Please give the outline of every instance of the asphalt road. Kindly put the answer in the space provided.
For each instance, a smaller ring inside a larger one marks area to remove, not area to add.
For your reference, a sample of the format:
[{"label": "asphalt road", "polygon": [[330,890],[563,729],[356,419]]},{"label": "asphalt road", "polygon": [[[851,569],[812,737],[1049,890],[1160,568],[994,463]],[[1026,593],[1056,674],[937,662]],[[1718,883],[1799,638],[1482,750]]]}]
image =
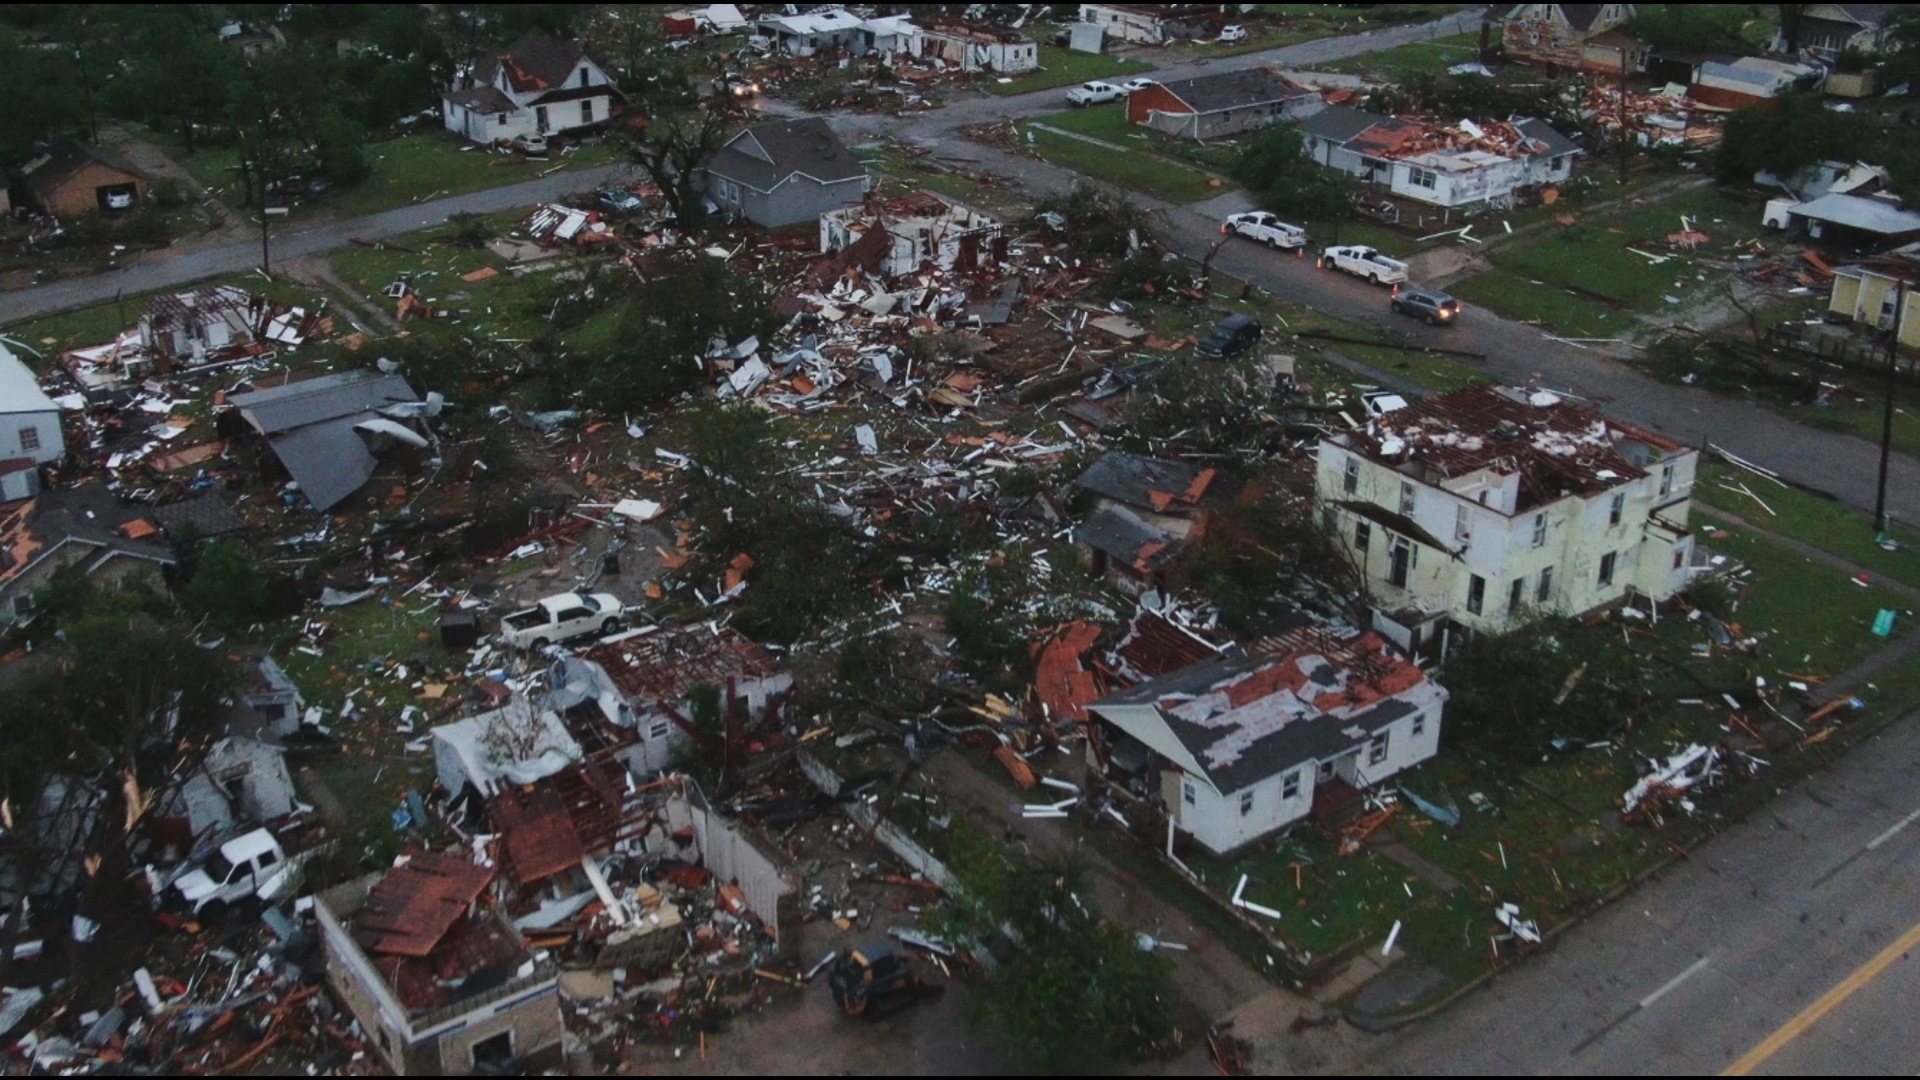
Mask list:
[{"label": "asphalt road", "polygon": [[[1920,962],[1905,956],[1920,934],[1908,934],[1920,918],[1920,730],[1911,715],[1704,846],[1666,874],[1566,934],[1553,949],[1419,1025],[1373,1042],[1371,1065],[1396,1074],[1717,1073],[1759,1048],[1754,1072],[1772,1075],[1819,1073],[1914,1073],[1920,1062],[1911,1022],[1913,994],[1920,989]],[[1767,1039],[1832,992],[1831,1009],[1768,1046]],[[1882,953],[1882,970],[1860,970]]]},{"label": "asphalt road", "polygon": [[[270,254],[275,264],[347,246],[351,239],[385,239],[442,223],[454,213],[487,213],[549,201],[568,193],[598,187],[623,175],[624,166],[604,166],[592,169],[563,172],[535,180],[432,201],[361,218],[289,232],[274,231],[270,237]],[[87,277],[67,279],[27,289],[0,293],[0,326],[21,318],[109,301],[119,295],[137,293],[252,269],[260,266],[261,245],[256,241],[150,261],[119,271]]]}]

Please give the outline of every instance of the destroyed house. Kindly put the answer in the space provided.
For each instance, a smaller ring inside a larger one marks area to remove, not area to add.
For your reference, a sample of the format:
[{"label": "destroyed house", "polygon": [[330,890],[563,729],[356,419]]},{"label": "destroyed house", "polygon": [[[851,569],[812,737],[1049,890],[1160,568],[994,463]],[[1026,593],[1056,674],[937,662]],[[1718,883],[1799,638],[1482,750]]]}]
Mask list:
[{"label": "destroyed house", "polygon": [[946,22],[934,24],[921,30],[913,44],[914,55],[921,60],[936,60],[966,72],[984,71],[1010,76],[1038,69],[1037,45],[1018,30],[980,24]]},{"label": "destroyed house", "polygon": [[1618,56],[1600,48],[1590,62],[1588,45],[1631,22],[1637,15],[1636,4],[1527,4],[1513,6],[1502,23],[1501,36],[1502,48],[1508,57],[1522,63],[1571,71],[1589,70],[1618,75]]},{"label": "destroyed house", "polygon": [[95,396],[139,383],[154,373],[166,374],[180,368],[271,357],[277,346],[298,347],[317,321],[302,309],[283,307],[262,296],[231,286],[221,286],[182,293],[161,295],[152,300],[136,325],[104,344],[67,349],[61,361],[77,382]]},{"label": "destroyed house", "polygon": [[[667,770],[677,747],[693,727],[694,699],[702,686],[716,693],[724,723],[730,731],[764,729],[777,717],[793,682],[791,673],[781,668],[771,652],[730,628],[707,625],[643,628],[603,640],[567,665],[566,682],[574,682],[574,664],[589,666],[595,683],[602,677],[617,691],[616,725],[638,735],[638,745],[616,752],[639,774]],[[594,706],[605,716],[608,710],[605,697],[596,697]]]},{"label": "destroyed house", "polygon": [[40,386],[32,371],[4,346],[0,344],[0,503],[23,498],[39,491],[38,466],[59,460],[66,452],[59,409]]},{"label": "destroyed house", "polygon": [[1693,67],[1686,95],[1698,104],[1723,109],[1773,106],[1780,95],[1793,91],[1820,92],[1827,73],[1823,67],[1760,57],[1738,57],[1725,59],[1705,59]]},{"label": "destroyed house", "polygon": [[1072,483],[1077,502],[1086,512],[1074,535],[1091,553],[1094,573],[1129,591],[1178,583],[1177,563],[1204,531],[1206,514],[1200,509],[1216,478],[1216,470],[1176,461],[1143,457],[1116,451],[1106,454]]},{"label": "destroyed house", "polygon": [[821,214],[858,204],[869,187],[865,164],[845,146],[822,119],[806,119],[759,124],[732,136],[700,170],[698,181],[708,199],[724,213],[770,228],[817,220]]},{"label": "destroyed house", "polygon": [[1107,37],[1131,44],[1156,44],[1218,35],[1228,21],[1226,5],[1184,4],[1120,4],[1106,5],[1080,4],[1079,9],[1080,22],[1099,25]]},{"label": "destroyed house", "polygon": [[517,1065],[533,1069],[559,1064],[562,1030],[558,994],[558,968],[550,958],[529,951],[519,932],[489,897],[495,870],[452,855],[418,853],[401,857],[393,868],[322,891],[315,899],[330,984],[397,1075],[469,1074]]},{"label": "destroyed house", "polygon": [[1256,68],[1167,82],[1153,82],[1130,93],[1125,101],[1129,121],[1171,135],[1198,140],[1221,138],[1257,129],[1279,120],[1295,120],[1316,112],[1326,104],[1319,94],[1291,82],[1276,71]]},{"label": "destroyed house", "polygon": [[1531,612],[1572,615],[1637,597],[1662,602],[1685,586],[1694,542],[1687,520],[1699,453],[1673,439],[1603,416],[1597,410],[1542,391],[1484,385],[1426,399],[1320,441],[1315,485],[1327,526],[1364,571],[1376,606],[1373,626],[1411,652],[1433,646],[1447,620],[1477,631],[1500,632]]},{"label": "destroyed house", "polygon": [[1398,657],[1382,637],[1371,633],[1348,639],[1309,625],[1158,677],[1091,704],[1089,765],[1117,788],[1162,809],[1175,836],[1184,835],[1214,854],[1228,853],[1305,819],[1317,806],[1349,805],[1357,793],[1435,755],[1447,692],[1412,663]]},{"label": "destroyed house", "polygon": [[43,213],[58,216],[72,216],[93,212],[129,210],[146,202],[149,176],[114,150],[62,139],[48,153],[28,162],[21,170],[23,184]]},{"label": "destroyed house", "polygon": [[87,484],[41,493],[23,502],[0,505],[0,625],[31,616],[35,610],[33,593],[49,584],[57,570],[74,565],[90,576],[112,581],[142,568],[159,568],[176,562],[175,550],[152,520],[149,507],[128,503],[101,484]]},{"label": "destroyed house", "polygon": [[539,29],[529,31],[505,50],[479,59],[464,73],[463,84],[442,95],[443,119],[447,129],[483,144],[587,130],[604,125],[626,98],[605,72],[577,43],[561,42]]},{"label": "destroyed house", "polygon": [[1395,196],[1446,208],[1485,203],[1504,205],[1519,189],[1562,182],[1570,176],[1579,147],[1537,117],[1479,123],[1466,119],[1453,126],[1441,126],[1407,118],[1383,116],[1332,104],[1301,120],[1304,152],[1319,163],[1389,190]]},{"label": "destroyed house", "polygon": [[264,438],[310,504],[318,510],[327,510],[362,488],[377,467],[376,452],[397,445],[423,450],[430,442],[406,421],[418,411],[405,408],[421,401],[401,376],[355,370],[233,395],[227,400],[250,428]]},{"label": "destroyed house", "polygon": [[977,271],[1005,261],[1008,248],[999,221],[967,206],[921,191],[883,200],[870,199],[857,206],[829,212],[820,216],[820,245],[823,253],[835,254],[853,247],[877,229],[885,238],[862,246],[862,269],[892,278],[913,274],[929,266],[944,270]]}]

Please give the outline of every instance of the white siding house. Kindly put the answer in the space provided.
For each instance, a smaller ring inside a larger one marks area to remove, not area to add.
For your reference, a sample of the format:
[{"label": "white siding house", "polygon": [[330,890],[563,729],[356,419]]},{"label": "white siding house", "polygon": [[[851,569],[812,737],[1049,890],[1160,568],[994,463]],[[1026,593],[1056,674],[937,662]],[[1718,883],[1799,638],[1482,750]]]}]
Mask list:
[{"label": "white siding house", "polygon": [[597,127],[609,121],[616,104],[624,103],[625,97],[602,68],[576,44],[561,42],[536,29],[524,35],[505,51],[476,60],[460,84],[442,96],[445,127],[479,144],[509,141],[522,136],[555,135]]},{"label": "white siding house", "polygon": [[1506,202],[1521,188],[1565,182],[1581,149],[1537,117],[1477,124],[1467,121],[1445,129],[1417,121],[1365,112],[1348,106],[1330,105],[1302,118],[1303,152],[1319,163],[1386,189],[1395,196],[1442,208]]},{"label": "white siding house", "polygon": [[1115,786],[1162,808],[1172,827],[1215,854],[1227,853],[1306,818],[1314,807],[1316,790],[1368,788],[1436,754],[1447,692],[1418,667],[1394,654],[1380,634],[1343,639],[1310,626],[1258,643],[1251,654],[1233,653],[1206,660],[1112,695],[1087,707],[1099,728],[1089,747],[1090,765]]},{"label": "white siding house", "polygon": [[38,465],[59,460],[65,452],[59,409],[41,388],[30,369],[0,344],[0,462],[22,460]]},{"label": "white siding house", "polygon": [[1359,429],[1322,438],[1315,484],[1328,524],[1365,572],[1376,603],[1375,627],[1409,650],[1426,646],[1442,618],[1482,631],[1501,632],[1531,613],[1576,614],[1635,596],[1664,601],[1687,584],[1693,539],[1687,524],[1698,451],[1548,394],[1505,387],[1474,387],[1388,413]]}]

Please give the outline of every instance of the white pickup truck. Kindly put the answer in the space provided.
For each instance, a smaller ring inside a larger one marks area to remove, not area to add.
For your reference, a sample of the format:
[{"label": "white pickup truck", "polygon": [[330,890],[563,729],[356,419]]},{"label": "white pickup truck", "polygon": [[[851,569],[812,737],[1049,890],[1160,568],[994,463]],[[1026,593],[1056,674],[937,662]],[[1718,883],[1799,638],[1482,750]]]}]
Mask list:
[{"label": "white pickup truck", "polygon": [[1128,96],[1128,91],[1110,83],[1099,81],[1091,81],[1075,87],[1068,91],[1067,98],[1070,104],[1081,107],[1123,100]]},{"label": "white pickup truck", "polygon": [[230,906],[256,897],[272,905],[290,897],[304,875],[305,865],[319,848],[288,857],[275,837],[265,829],[258,829],[223,843],[201,866],[182,875],[171,886],[185,905],[196,917],[216,922]]},{"label": "white pickup truck", "polygon": [[1369,246],[1337,246],[1324,249],[1318,264],[1323,268],[1338,269],[1369,280],[1375,284],[1393,284],[1409,280],[1409,268],[1406,263],[1383,255]]},{"label": "white pickup truck", "polygon": [[1276,249],[1291,250],[1305,247],[1309,237],[1303,228],[1283,222],[1271,213],[1258,211],[1234,214],[1224,220],[1221,229],[1222,234],[1238,235],[1265,244]]},{"label": "white pickup truck", "polygon": [[540,599],[531,607],[507,615],[502,620],[500,635],[507,644],[523,648],[538,649],[557,642],[590,633],[605,634],[621,629],[625,613],[624,603],[609,593],[586,594],[569,592]]}]

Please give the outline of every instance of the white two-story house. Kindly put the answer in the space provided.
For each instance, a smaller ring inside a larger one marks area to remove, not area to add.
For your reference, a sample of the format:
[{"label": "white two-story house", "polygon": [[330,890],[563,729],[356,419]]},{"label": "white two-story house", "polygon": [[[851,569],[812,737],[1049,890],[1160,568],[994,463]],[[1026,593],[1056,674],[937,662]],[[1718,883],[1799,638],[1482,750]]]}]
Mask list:
[{"label": "white two-story house", "polygon": [[1307,624],[1257,643],[1244,653],[1236,649],[1163,675],[1089,704],[1089,765],[1113,787],[1163,809],[1171,829],[1217,854],[1233,851],[1305,819],[1317,806],[1336,806],[1437,753],[1447,691],[1372,632],[1349,638]]},{"label": "white two-story house", "polygon": [[1531,613],[1576,614],[1628,599],[1666,600],[1686,585],[1693,542],[1687,518],[1699,454],[1690,447],[1542,391],[1484,385],[1438,396],[1381,416],[1363,427],[1321,439],[1315,482],[1325,521],[1365,573],[1374,602],[1374,627],[1411,651],[1430,645],[1447,620],[1476,631],[1503,632]]},{"label": "white two-story house", "polygon": [[479,143],[507,142],[522,136],[553,135],[597,127],[609,119],[616,104],[624,103],[625,97],[602,68],[576,44],[561,42],[539,30],[531,30],[505,50],[476,59],[455,88],[443,95],[443,116],[446,128]]}]

